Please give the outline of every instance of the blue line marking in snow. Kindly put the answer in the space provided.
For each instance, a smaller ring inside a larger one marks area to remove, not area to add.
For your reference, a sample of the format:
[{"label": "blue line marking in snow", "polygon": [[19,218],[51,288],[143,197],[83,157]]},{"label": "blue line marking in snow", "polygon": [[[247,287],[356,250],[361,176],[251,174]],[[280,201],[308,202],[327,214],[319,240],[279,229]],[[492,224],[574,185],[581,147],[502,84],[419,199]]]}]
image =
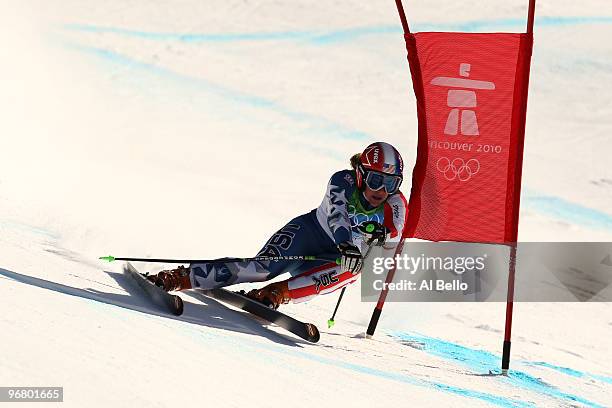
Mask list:
[{"label": "blue line marking in snow", "polygon": [[545,362],[523,362],[523,364],[530,366],[537,366],[549,368],[573,377],[578,378],[582,378],[589,377],[600,381],[605,383],[612,384],[612,377],[605,376],[587,373],[576,370],[571,368],[555,365]]},{"label": "blue line marking in snow", "polygon": [[[400,25],[389,25],[367,26],[325,31],[326,30],[311,31],[307,30],[299,31],[281,31],[242,33],[189,33],[155,32],[82,24],[64,24],[63,28],[73,31],[114,34],[157,41],[176,41],[188,43],[211,42],[279,41],[304,41],[319,45],[349,41],[366,36],[386,34],[403,34]],[[433,23],[420,23],[412,25],[423,31],[456,31],[475,32],[488,29],[505,28],[516,28],[522,31],[526,25],[526,18],[516,18],[512,19],[496,19]],[[536,18],[535,23],[536,27],[549,27],[585,25],[612,24],[612,16],[544,16]]]},{"label": "blue line marking in snow", "polygon": [[559,220],[565,221],[597,229],[601,229],[612,230],[612,216],[606,213],[577,204],[571,202],[558,197],[542,195],[540,195],[530,190],[525,190],[521,201],[524,207],[529,210],[533,210]]},{"label": "blue line marking in snow", "polygon": [[591,377],[600,381],[608,384],[612,384],[612,377],[606,376],[597,375],[593,374],[590,374]]},{"label": "blue line marking in snow", "polygon": [[585,374],[579,371],[570,368],[558,366],[549,363],[543,362],[526,362],[523,364],[534,366],[538,366],[550,368],[568,375],[577,378],[581,378],[585,376]]},{"label": "blue line marking in snow", "polygon": [[[433,23],[418,24],[417,26],[423,31],[447,30],[473,32],[484,31],[482,30],[501,28],[518,28],[520,33],[525,30],[527,21],[526,18],[502,19],[478,20],[437,24]],[[536,18],[534,25],[538,27],[585,25],[612,24],[612,17],[608,16],[545,16]]]},{"label": "blue line marking in snow", "polygon": [[326,33],[312,34],[309,39],[309,42],[318,45],[322,45],[350,41],[362,37],[377,35],[392,34],[402,36],[402,28],[395,25],[384,26],[358,27],[332,31]]},{"label": "blue line marking in snow", "polygon": [[[443,340],[422,335],[400,332],[402,333],[392,333],[393,336],[403,341],[412,342],[416,344],[424,351],[432,355],[448,360],[452,360],[458,364],[478,373],[485,374],[490,371],[498,372],[501,365],[501,357],[484,350],[473,349]],[[598,408],[602,406],[579,396],[564,392],[556,388],[525,372],[510,369],[508,377],[498,377],[501,381],[505,381],[518,388],[524,389],[561,400],[580,403],[591,407]]]},{"label": "blue line marking in snow", "polygon": [[184,33],[162,32],[153,32],[112,27],[108,27],[82,24],[66,24],[63,26],[66,30],[94,33],[102,33],[114,34],[150,40],[165,41],[176,41],[189,43],[208,42],[260,41],[287,40],[301,40],[310,38],[313,34],[307,31],[256,32],[250,33]]},{"label": "blue line marking in snow", "polygon": [[[414,25],[421,31],[447,31],[470,32],[480,32],[488,29],[511,28],[516,28],[518,33],[524,31],[526,27],[526,18],[519,18],[515,19],[497,19],[442,23],[422,23]],[[323,45],[329,43],[350,41],[357,38],[371,35],[392,34],[401,35],[403,32],[401,28],[396,25],[382,25],[380,26],[358,27],[342,30],[337,30],[322,34],[313,34],[309,37],[306,37],[311,43]],[[535,19],[535,27],[562,26],[567,26],[583,24],[612,24],[612,17],[543,17]]]},{"label": "blue line marking in snow", "polygon": [[247,33],[183,33],[143,31],[120,28],[80,24],[67,24],[62,27],[70,31],[75,31],[100,34],[114,34],[156,41],[173,41],[189,43],[197,43],[208,42],[213,43],[259,41],[303,41],[321,45],[326,43],[351,40],[355,38],[369,35],[390,34],[402,34],[401,28],[395,25],[388,25],[353,28],[329,31],[322,30],[314,31],[257,32]]}]

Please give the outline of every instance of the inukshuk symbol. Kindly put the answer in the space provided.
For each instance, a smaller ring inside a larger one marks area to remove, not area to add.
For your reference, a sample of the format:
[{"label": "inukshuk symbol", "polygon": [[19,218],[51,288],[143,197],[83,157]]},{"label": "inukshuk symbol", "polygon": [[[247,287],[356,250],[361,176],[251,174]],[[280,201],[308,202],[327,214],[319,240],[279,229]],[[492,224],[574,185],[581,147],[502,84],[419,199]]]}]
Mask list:
[{"label": "inukshuk symbol", "polygon": [[448,89],[447,104],[451,109],[445,127],[444,133],[448,135],[457,135],[459,127],[462,135],[474,136],[479,135],[478,125],[475,111],[472,109],[477,107],[477,99],[475,90],[495,90],[495,85],[493,82],[468,79],[470,72],[471,64],[467,63],[461,63],[459,69],[459,75],[464,78],[456,77],[448,77],[440,76],[432,79],[431,84],[438,86],[442,86],[452,88],[464,88],[462,89]]}]

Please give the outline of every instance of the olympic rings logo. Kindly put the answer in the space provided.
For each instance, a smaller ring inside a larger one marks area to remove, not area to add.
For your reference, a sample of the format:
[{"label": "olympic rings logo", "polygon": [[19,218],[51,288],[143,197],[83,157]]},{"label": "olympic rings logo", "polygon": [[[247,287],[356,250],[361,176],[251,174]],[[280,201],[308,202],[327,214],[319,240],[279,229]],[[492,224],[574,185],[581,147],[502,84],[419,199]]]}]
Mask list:
[{"label": "olympic rings logo", "polygon": [[436,166],[439,171],[444,174],[444,176],[447,180],[452,181],[457,179],[463,182],[470,180],[472,176],[476,175],[480,169],[480,164],[478,160],[473,158],[468,160],[467,162],[460,158],[456,158],[452,160],[446,157],[442,157],[438,159]]}]

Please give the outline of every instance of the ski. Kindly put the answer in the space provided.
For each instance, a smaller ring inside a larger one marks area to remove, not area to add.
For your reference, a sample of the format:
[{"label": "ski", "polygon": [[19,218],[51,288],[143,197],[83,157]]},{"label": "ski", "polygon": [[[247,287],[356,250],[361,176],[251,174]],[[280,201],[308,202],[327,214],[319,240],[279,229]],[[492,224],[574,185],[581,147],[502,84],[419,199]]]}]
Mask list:
[{"label": "ski", "polygon": [[123,273],[126,275],[131,277],[143,290],[148,296],[152,303],[177,316],[181,315],[183,312],[183,300],[178,296],[169,294],[145,278],[145,276],[139,273],[130,263],[126,263],[123,268]]},{"label": "ski", "polygon": [[280,327],[309,342],[315,343],[319,341],[320,335],[318,328],[313,323],[304,323],[283,313],[268,307],[261,303],[247,297],[239,293],[226,290],[227,289],[217,288],[219,289],[205,290],[201,292],[205,295],[229,304],[239,308],[263,319]]},{"label": "ski", "polygon": [[[311,323],[305,323],[291,317],[283,313],[268,307],[239,293],[233,292],[224,289],[203,290],[201,292],[205,295],[237,307],[256,316],[285,329],[286,330],[307,341],[314,343],[318,342],[320,338],[320,334],[316,326]],[[154,304],[177,316],[182,314],[183,310],[183,300],[178,296],[169,294],[146,279],[146,277],[138,272],[130,263],[126,263],[123,268],[124,274],[131,277],[143,290]]]}]

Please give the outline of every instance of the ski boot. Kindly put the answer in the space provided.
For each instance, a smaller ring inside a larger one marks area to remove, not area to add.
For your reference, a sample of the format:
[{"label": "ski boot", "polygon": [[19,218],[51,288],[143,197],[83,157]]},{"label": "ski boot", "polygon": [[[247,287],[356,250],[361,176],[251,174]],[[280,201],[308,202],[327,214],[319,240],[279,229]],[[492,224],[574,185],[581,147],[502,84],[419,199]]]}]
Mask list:
[{"label": "ski boot", "polygon": [[266,306],[275,310],[282,304],[287,304],[291,299],[288,287],[288,281],[278,282],[272,283],[260,289],[254,289],[245,294],[246,296],[263,304]]},{"label": "ski boot", "polygon": [[150,281],[167,292],[184,290],[192,288],[190,277],[190,269],[180,265],[177,269],[161,271],[155,275],[146,275],[145,277]]}]

